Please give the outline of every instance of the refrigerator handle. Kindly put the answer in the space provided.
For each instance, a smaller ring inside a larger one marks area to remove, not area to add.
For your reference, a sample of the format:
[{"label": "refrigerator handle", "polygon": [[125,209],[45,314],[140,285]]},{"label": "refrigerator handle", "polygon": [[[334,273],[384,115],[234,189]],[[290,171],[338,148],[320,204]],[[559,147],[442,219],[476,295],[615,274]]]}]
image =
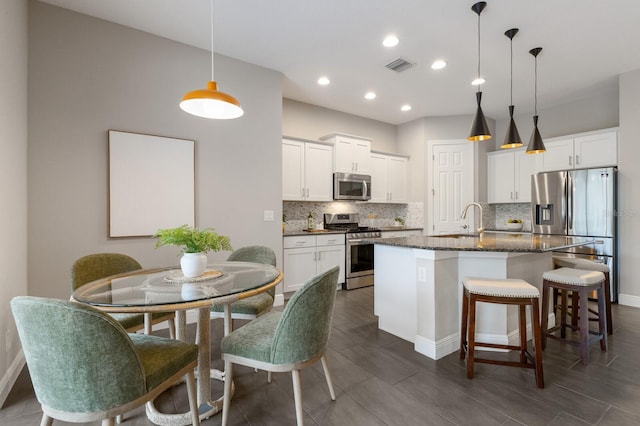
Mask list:
[{"label": "refrigerator handle", "polygon": [[573,203],[574,205],[573,189],[574,191],[573,185],[573,181],[571,173],[567,173],[567,185],[568,213],[567,211],[568,217],[568,230],[571,234],[573,230],[573,218],[574,208]]}]

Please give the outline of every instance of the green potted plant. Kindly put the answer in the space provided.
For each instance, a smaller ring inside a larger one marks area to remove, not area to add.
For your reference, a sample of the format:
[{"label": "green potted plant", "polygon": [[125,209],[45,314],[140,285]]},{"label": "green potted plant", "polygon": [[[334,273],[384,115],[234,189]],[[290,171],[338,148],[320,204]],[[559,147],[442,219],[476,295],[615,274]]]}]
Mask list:
[{"label": "green potted plant", "polygon": [[523,226],[523,223],[521,219],[508,219],[507,222],[507,229],[510,230],[518,231],[522,230]]},{"label": "green potted plant", "polygon": [[286,213],[283,212],[282,215],[282,233],[284,234],[286,231],[287,216]]},{"label": "green potted plant", "polygon": [[229,251],[233,250],[230,242],[229,237],[217,234],[213,228],[199,229],[185,224],[180,227],[165,229],[159,229],[153,237],[158,238],[155,246],[156,248],[167,245],[180,246],[182,255],[180,262],[183,275],[190,278],[202,275],[206,269],[207,261],[206,253],[210,251]]},{"label": "green potted plant", "polygon": [[404,219],[400,217],[396,217],[394,220],[395,226],[401,227],[405,225],[405,223]]}]

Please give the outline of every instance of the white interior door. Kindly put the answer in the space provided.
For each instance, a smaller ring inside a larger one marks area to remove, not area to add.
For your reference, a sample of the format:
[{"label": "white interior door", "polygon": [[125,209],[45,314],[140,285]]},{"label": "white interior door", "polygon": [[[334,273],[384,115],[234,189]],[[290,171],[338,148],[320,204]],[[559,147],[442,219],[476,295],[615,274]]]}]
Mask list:
[{"label": "white interior door", "polygon": [[[473,157],[474,145],[466,140],[451,140],[449,141],[428,141],[428,154],[431,159],[430,163],[432,167],[432,172],[426,175],[432,178],[426,188],[430,188],[431,196],[426,198],[432,200],[431,208],[424,209],[430,213],[430,234],[440,234],[466,232],[469,228],[474,229],[476,211],[470,209],[465,220],[460,219],[461,213],[466,204],[474,200],[474,178],[475,174]],[[462,227],[467,224],[467,229]]]}]

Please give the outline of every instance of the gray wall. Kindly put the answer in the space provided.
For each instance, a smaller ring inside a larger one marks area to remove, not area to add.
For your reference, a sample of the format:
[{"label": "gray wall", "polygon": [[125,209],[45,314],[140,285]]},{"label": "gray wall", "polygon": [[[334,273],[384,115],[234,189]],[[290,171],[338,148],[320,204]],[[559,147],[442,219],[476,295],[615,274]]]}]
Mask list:
[{"label": "gray wall", "polygon": [[[229,236],[233,245],[262,244],[272,247],[281,256],[281,221],[263,222],[263,210],[273,210],[276,218],[281,217],[281,151],[282,77],[280,73],[221,56],[216,57],[215,72],[219,87],[239,99],[245,111],[243,118],[232,120],[209,120],[191,116],[180,110],[178,104],[186,92],[204,87],[211,75],[209,52],[38,2],[31,2],[29,12],[29,236],[29,294],[67,299],[70,291],[70,267],[75,259],[89,253],[108,251],[124,252],[135,257],[146,267],[178,264],[178,248],[154,248],[155,240],[148,238],[108,239],[107,234],[107,130],[112,129],[196,140],[196,220],[199,227],[214,227],[220,233]],[[210,253],[209,260],[224,259],[228,253]],[[170,164],[158,164],[169,173],[173,173]]]},{"label": "gray wall", "polygon": [[[409,201],[423,201],[425,212],[429,208],[430,198],[427,194],[426,184],[431,162],[427,157],[427,140],[458,140],[467,138],[473,118],[472,116],[443,116],[441,117],[426,117],[398,126],[398,149],[400,153],[411,155],[411,160],[409,166]],[[481,201],[486,200],[486,157],[487,143],[475,143],[475,165],[477,173],[475,183],[475,199]],[[495,122],[491,119],[487,119],[492,134],[495,134]]]},{"label": "gray wall", "polygon": [[640,145],[637,138],[640,133],[640,69],[620,75],[620,123],[619,146],[619,224],[620,228],[619,253],[620,263],[622,267],[619,272],[620,284],[620,303],[640,307],[640,282],[638,278],[640,274],[640,192],[638,188],[640,181],[640,168],[637,163],[640,158]]},{"label": "gray wall", "polygon": [[322,136],[333,133],[344,133],[373,139],[371,149],[388,152],[397,152],[396,141],[396,126],[389,124],[325,108],[288,99],[283,99],[283,112],[282,135],[317,140]]},{"label": "gray wall", "polygon": [[[590,94],[581,100],[553,107],[539,109],[539,130],[543,139],[618,126],[619,122],[619,100],[617,84],[611,91]],[[532,111],[527,113],[517,114],[514,118],[523,142],[527,145],[533,129]],[[508,120],[504,118],[496,121],[496,131],[494,141],[494,146],[490,150],[499,150],[505,136]]]},{"label": "gray wall", "polygon": [[15,296],[27,294],[27,96],[27,45],[28,41],[27,0],[3,0],[0,4],[0,84],[0,128],[2,132],[0,139],[0,197],[2,204],[0,211],[0,222],[3,226],[3,234],[0,240],[0,269],[3,273],[3,278],[0,284],[0,407],[2,406],[13,382],[22,369],[22,359],[17,357],[20,350],[19,340],[8,302]]}]

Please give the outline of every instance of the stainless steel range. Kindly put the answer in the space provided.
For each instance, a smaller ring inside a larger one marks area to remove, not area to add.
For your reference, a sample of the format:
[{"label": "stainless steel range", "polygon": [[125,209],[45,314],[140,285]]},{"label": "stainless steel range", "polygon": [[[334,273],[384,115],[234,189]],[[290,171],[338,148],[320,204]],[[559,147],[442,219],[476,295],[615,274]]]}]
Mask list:
[{"label": "stainless steel range", "polygon": [[361,226],[358,225],[359,217],[358,213],[340,213],[338,214],[324,214],[324,228],[330,230],[344,230],[346,234],[345,242],[346,246],[345,251],[345,273],[346,279],[342,289],[348,290],[374,285],[374,244],[363,241],[366,240],[381,237],[381,231],[376,228]]}]

